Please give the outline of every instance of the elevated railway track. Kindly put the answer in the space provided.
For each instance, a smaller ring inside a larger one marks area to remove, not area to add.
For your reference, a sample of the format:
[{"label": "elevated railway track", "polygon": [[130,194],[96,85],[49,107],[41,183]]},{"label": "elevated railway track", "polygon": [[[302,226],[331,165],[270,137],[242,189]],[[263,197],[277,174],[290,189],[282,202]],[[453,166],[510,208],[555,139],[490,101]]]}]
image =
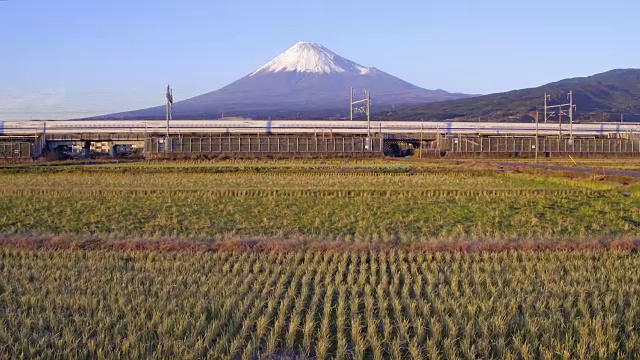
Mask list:
[{"label": "elevated railway track", "polygon": [[[418,151],[439,154],[453,153],[459,156],[488,153],[526,156],[535,152],[588,154],[599,153],[640,155],[640,123],[576,123],[572,124],[544,123],[489,123],[467,122],[368,121],[326,120],[171,120],[168,127],[164,120],[49,120],[45,121],[0,121],[0,142],[4,143],[0,157],[33,158],[52,153],[75,153],[84,156],[93,152],[107,152],[114,156],[121,149],[137,149],[150,158],[208,155],[225,155],[236,156],[273,154],[287,156],[307,155],[340,156],[365,156],[369,153],[381,154],[406,154]],[[28,152],[24,144],[30,144]]]}]

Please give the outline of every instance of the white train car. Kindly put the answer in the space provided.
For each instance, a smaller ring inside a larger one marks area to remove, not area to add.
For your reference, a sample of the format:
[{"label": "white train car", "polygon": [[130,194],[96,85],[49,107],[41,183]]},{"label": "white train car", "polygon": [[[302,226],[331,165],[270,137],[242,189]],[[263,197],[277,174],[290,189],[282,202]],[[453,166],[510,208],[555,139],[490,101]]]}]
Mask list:
[{"label": "white train car", "polygon": [[[320,120],[172,120],[169,125],[170,134],[184,134],[189,133],[212,134],[228,133],[235,134],[287,134],[320,133],[353,134],[382,133],[388,134],[427,133],[438,133],[450,135],[529,136],[536,134],[536,123],[498,123],[456,122],[378,121]],[[0,136],[30,136],[45,133],[49,134],[110,133],[166,134],[167,121],[159,120],[50,120],[48,121],[0,121]],[[557,135],[560,131],[566,135],[571,131],[574,136],[607,136],[621,134],[640,134],[640,123],[574,123],[572,127],[568,124],[540,123],[537,131],[540,136]]]}]

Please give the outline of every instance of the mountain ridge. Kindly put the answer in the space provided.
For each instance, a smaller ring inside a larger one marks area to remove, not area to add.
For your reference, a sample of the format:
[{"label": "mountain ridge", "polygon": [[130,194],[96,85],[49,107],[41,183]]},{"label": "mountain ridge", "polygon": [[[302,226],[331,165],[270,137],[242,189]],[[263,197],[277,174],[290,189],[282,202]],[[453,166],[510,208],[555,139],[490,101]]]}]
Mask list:
[{"label": "mountain ridge", "polygon": [[544,93],[551,95],[551,104],[566,103],[566,95],[571,89],[577,109],[575,119],[580,120],[603,121],[615,120],[619,117],[631,121],[640,121],[640,69],[614,69],[589,76],[567,78],[536,87],[521,89],[469,98],[398,108],[394,111],[374,114],[375,118],[386,118],[391,117],[403,120],[464,120],[499,121],[519,119],[523,121],[532,121],[536,110],[542,111]]}]

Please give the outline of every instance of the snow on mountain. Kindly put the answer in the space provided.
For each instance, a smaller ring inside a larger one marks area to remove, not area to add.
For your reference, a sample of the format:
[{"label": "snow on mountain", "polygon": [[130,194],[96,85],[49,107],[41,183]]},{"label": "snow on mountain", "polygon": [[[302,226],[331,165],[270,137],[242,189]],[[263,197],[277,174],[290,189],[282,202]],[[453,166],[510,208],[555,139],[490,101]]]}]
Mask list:
[{"label": "snow on mountain", "polygon": [[[257,118],[337,118],[348,118],[349,100],[349,92],[351,87],[359,91],[366,89],[372,94],[372,111],[383,111],[395,106],[424,104],[430,102],[462,98],[468,95],[451,93],[441,90],[430,90],[419,87],[372,67],[366,67],[340,56],[321,45],[307,42],[300,42],[255,71],[220,89],[175,103],[173,109],[174,118],[204,118],[215,119],[220,117],[223,112],[227,116],[243,116]],[[163,118],[166,114],[163,106],[151,108],[103,116],[98,118]],[[180,84],[172,84],[178,90]]]},{"label": "snow on mountain", "polygon": [[249,76],[267,72],[282,72],[290,71],[308,73],[319,73],[323,74],[342,73],[351,73],[365,75],[373,71],[375,69],[365,67],[338,55],[323,46],[319,44],[307,42],[298,42],[286,51],[254,72]]}]

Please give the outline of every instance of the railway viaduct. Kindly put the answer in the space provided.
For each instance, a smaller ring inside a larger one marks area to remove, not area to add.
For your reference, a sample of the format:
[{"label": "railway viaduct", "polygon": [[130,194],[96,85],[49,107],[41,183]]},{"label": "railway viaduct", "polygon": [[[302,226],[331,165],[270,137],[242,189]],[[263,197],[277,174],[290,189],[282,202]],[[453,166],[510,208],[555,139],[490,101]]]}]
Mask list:
[{"label": "railway viaduct", "polygon": [[49,154],[64,154],[77,157],[94,156],[98,154],[117,156],[135,151],[149,158],[184,158],[228,156],[232,157],[285,156],[351,156],[355,157],[417,154],[421,156],[550,156],[554,154],[640,156],[640,124],[575,124],[570,127],[564,124],[412,122],[378,121],[369,123],[362,121],[233,121],[229,122],[186,120],[174,121],[168,129],[163,121],[130,121],[94,122],[90,121],[7,122],[0,124],[0,158],[10,159],[35,158]]}]

